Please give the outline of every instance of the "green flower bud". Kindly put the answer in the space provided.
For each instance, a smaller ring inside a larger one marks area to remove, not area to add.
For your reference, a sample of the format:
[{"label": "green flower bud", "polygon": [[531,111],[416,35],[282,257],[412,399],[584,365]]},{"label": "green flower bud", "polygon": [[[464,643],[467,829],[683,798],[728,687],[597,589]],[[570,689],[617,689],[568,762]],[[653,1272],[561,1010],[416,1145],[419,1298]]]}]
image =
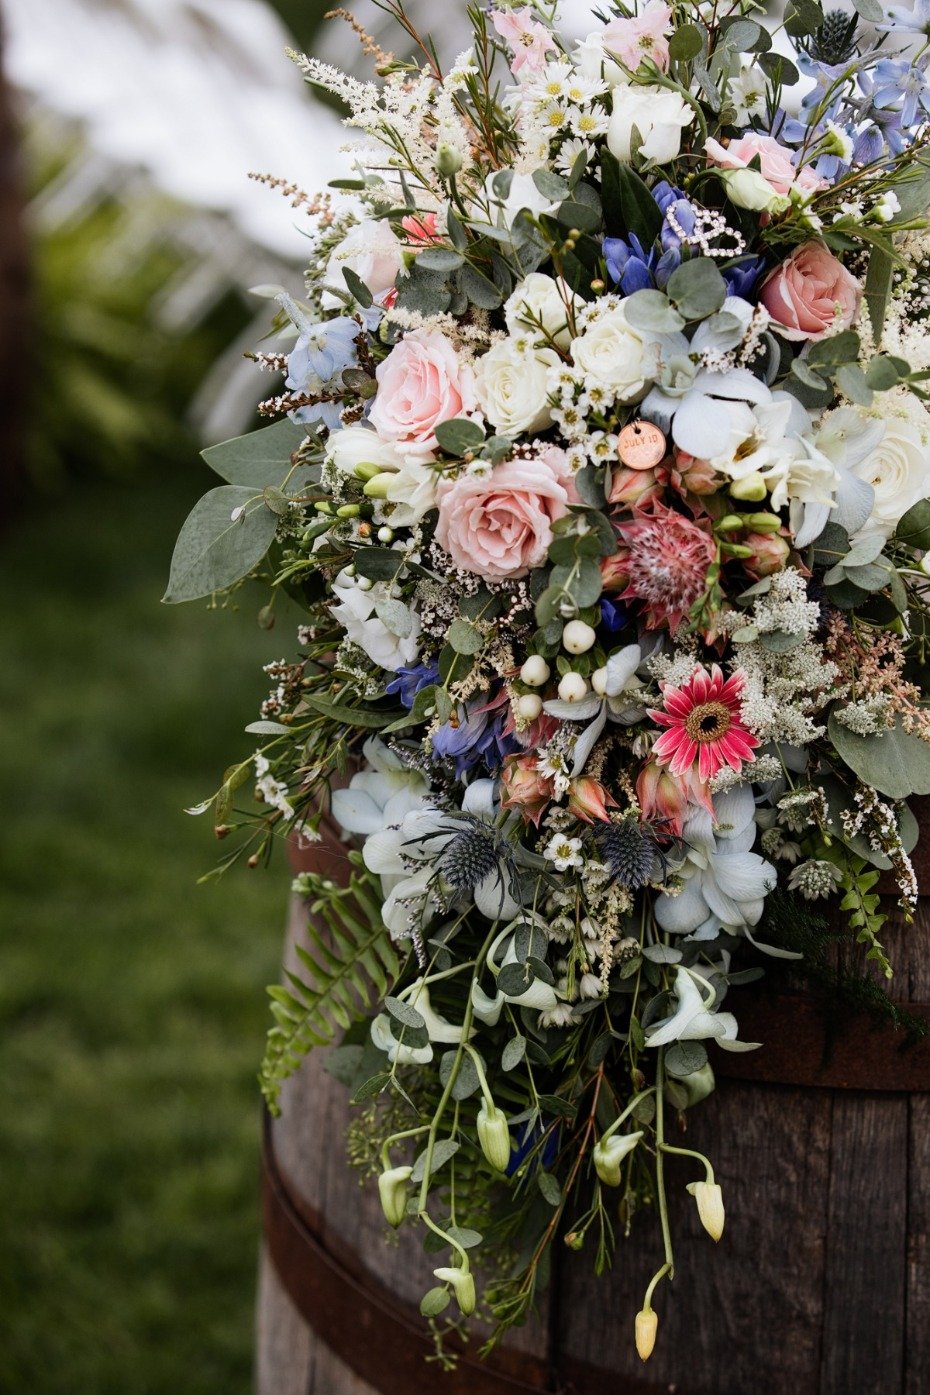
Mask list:
[{"label": "green flower bud", "polygon": [[386,1220],[392,1227],[397,1228],[401,1223],[406,1213],[407,1193],[407,1183],[413,1171],[412,1166],[404,1165],[389,1169],[379,1175],[378,1182],[380,1201]]},{"label": "green flower bud", "polygon": [[458,173],[463,164],[462,154],[446,142],[441,142],[436,148],[435,167],[441,177],[448,178]]},{"label": "green flower bud", "polygon": [[636,1146],[643,1135],[642,1131],[636,1131],[628,1134],[615,1134],[599,1140],[593,1151],[593,1159],[596,1173],[601,1182],[609,1186],[619,1186],[621,1181],[621,1169],[623,1160]]},{"label": "green flower bud", "polygon": [[703,1100],[715,1090],[715,1078],[713,1070],[708,1061],[699,1069],[682,1078],[678,1082],[688,1095],[687,1108]]},{"label": "green flower bud", "polygon": [[354,474],[360,479],[364,481],[368,481],[383,471],[383,466],[370,462],[363,461],[356,464],[354,468]]},{"label": "green flower bud", "polygon": [[760,502],[766,498],[768,491],[763,476],[757,472],[752,472],[741,479],[733,481],[729,487],[729,491],[733,498],[749,502]]},{"label": "green flower bud", "polygon": [[725,1216],[721,1187],[717,1184],[704,1181],[689,1184],[687,1189],[697,1202],[699,1217],[704,1228],[714,1241],[719,1241],[724,1230]]},{"label": "green flower bud", "polygon": [[651,1307],[638,1312],[635,1319],[635,1341],[637,1352],[643,1362],[647,1361],[653,1352],[656,1340],[658,1321],[657,1315]]},{"label": "green flower bud", "polygon": [[740,515],[734,514],[728,514],[717,523],[716,528],[716,532],[734,532],[743,529],[745,525],[744,519]]},{"label": "green flower bud", "polygon": [[485,1158],[494,1169],[501,1172],[505,1171],[510,1160],[511,1142],[506,1115],[501,1109],[493,1106],[489,1110],[484,1100],[477,1114],[477,1129],[480,1146]]},{"label": "green flower bud", "polygon": [[370,498],[386,498],[388,489],[395,475],[392,471],[383,471],[368,479],[363,488],[363,493]]},{"label": "green flower bud", "polygon": [[776,514],[767,512],[749,514],[745,521],[747,526],[751,531],[759,533],[773,533],[779,531],[782,522]]},{"label": "green flower bud", "polygon": [[336,516],[343,519],[357,517],[361,511],[358,504],[349,503],[336,508]]},{"label": "green flower bud", "polygon": [[435,1277],[442,1282],[451,1283],[457,1304],[463,1316],[469,1316],[474,1312],[476,1305],[476,1295],[474,1279],[471,1273],[463,1268],[455,1267],[440,1267],[433,1271]]}]

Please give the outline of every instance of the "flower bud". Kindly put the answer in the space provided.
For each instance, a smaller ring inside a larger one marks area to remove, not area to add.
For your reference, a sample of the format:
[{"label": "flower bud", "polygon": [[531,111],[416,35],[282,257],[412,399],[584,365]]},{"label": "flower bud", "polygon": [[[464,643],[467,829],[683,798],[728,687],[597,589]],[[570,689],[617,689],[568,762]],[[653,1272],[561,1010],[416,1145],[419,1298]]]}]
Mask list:
[{"label": "flower bud", "polygon": [[506,1115],[500,1108],[492,1106],[490,1110],[484,1100],[478,1110],[477,1121],[477,1129],[480,1146],[485,1158],[494,1169],[503,1173],[509,1164],[511,1152],[511,1142]]},{"label": "flower bud", "polygon": [[396,471],[382,471],[369,479],[363,486],[363,492],[366,497],[385,499],[391,484],[394,480]]},{"label": "flower bud", "polygon": [[790,201],[786,196],[778,194],[772,185],[760,172],[747,168],[739,169],[715,169],[715,173],[724,185],[729,199],[738,207],[759,212],[777,213],[784,212],[790,205]]},{"label": "flower bud", "polygon": [[924,574],[930,576],[930,552],[926,552],[919,563],[920,570],[924,572]]},{"label": "flower bud", "polygon": [[347,503],[336,508],[336,516],[342,519],[356,517],[360,514],[360,505],[353,503]]},{"label": "flower bud", "polygon": [[648,1360],[654,1349],[656,1338],[658,1322],[657,1314],[652,1308],[641,1310],[635,1317],[635,1343],[638,1354],[643,1362]]},{"label": "flower bud", "polygon": [[389,1169],[380,1174],[378,1178],[379,1195],[383,1212],[388,1223],[395,1228],[400,1225],[406,1213],[407,1193],[407,1183],[412,1173],[412,1166],[404,1165]]},{"label": "flower bud", "polygon": [[760,502],[766,498],[768,491],[763,476],[757,472],[752,472],[741,479],[733,481],[729,486],[729,492],[734,498],[748,502]]},{"label": "flower bud", "polygon": [[715,531],[720,532],[734,532],[742,530],[744,526],[744,520],[740,515],[734,514],[728,514],[717,523]]},{"label": "flower bud", "polygon": [[678,1083],[685,1091],[688,1097],[686,1107],[690,1107],[702,1100],[712,1093],[715,1088],[715,1076],[710,1063],[706,1062],[702,1067],[686,1076],[679,1078]]},{"label": "flower bud", "polygon": [[462,154],[447,142],[440,142],[436,148],[435,165],[437,172],[444,178],[448,178],[458,173],[462,167],[463,161]]},{"label": "flower bud", "polygon": [[689,1184],[687,1189],[696,1199],[700,1221],[707,1232],[715,1241],[719,1241],[724,1230],[725,1215],[721,1187],[717,1184],[704,1181]]},{"label": "flower bud", "polygon": [[751,533],[746,536],[745,542],[750,551],[750,555],[746,563],[746,568],[755,578],[760,579],[782,570],[785,566],[790,553],[790,546],[785,538],[774,532],[768,533]]},{"label": "flower bud", "polygon": [[476,1305],[476,1296],[474,1278],[470,1272],[458,1267],[440,1267],[433,1271],[435,1277],[442,1282],[451,1284],[457,1304],[463,1316],[469,1316],[474,1312]]},{"label": "flower bud", "polygon": [[600,1181],[607,1186],[620,1186],[622,1163],[627,1155],[632,1152],[643,1135],[642,1130],[627,1134],[615,1134],[599,1140],[593,1151],[593,1159],[596,1173]]},{"label": "flower bud", "polygon": [[748,515],[745,519],[746,527],[754,533],[765,534],[778,532],[782,526],[779,516],[771,512],[759,512]]},{"label": "flower bud", "polygon": [[359,461],[354,467],[353,472],[358,479],[366,481],[371,479],[383,471],[383,466],[373,462]]},{"label": "flower bud", "polygon": [[659,497],[662,493],[662,486],[658,479],[655,469],[638,470],[628,466],[620,465],[612,470],[609,503],[620,505],[626,509],[645,506],[651,499]]}]

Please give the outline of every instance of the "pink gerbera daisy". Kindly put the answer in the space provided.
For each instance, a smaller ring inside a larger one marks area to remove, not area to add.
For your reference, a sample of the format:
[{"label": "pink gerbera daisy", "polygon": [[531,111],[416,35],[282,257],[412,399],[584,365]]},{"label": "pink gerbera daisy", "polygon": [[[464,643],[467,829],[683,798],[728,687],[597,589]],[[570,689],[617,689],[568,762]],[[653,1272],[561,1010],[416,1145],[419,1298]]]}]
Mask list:
[{"label": "pink gerbera daisy", "polygon": [[654,721],[668,729],[661,735],[653,750],[653,756],[661,764],[668,765],[671,775],[685,775],[697,762],[700,781],[706,782],[714,777],[725,764],[738,772],[744,761],[754,760],[753,751],[760,743],[747,729],[741,718],[740,701],[745,676],[738,672],[725,680],[720,668],[715,664],[709,671],[698,665],[685,685],[679,688],[663,682],[664,710],[650,710],[649,715]]}]

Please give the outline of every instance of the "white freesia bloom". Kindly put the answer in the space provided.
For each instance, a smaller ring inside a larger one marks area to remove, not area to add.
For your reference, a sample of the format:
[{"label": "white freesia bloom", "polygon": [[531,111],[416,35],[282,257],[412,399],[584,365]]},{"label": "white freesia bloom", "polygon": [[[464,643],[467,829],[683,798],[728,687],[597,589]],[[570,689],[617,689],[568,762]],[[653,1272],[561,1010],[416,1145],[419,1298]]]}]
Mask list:
[{"label": "white freesia bloom", "polygon": [[405,461],[392,443],[382,441],[374,430],[366,426],[355,424],[330,433],[325,448],[325,458],[341,474],[354,475],[357,465],[376,465],[381,472],[400,469]]},{"label": "white freesia bloom", "polygon": [[754,405],[752,429],[738,445],[734,454],[710,457],[715,469],[735,481],[757,474],[762,476],[770,493],[772,508],[779,509],[794,501],[832,506],[837,480],[837,473],[831,461],[818,449],[810,435],[801,435],[797,428],[810,427],[809,418],[795,398],[786,393],[775,393],[771,401]]},{"label": "white freesia bloom", "polygon": [[678,872],[685,880],[681,892],[674,896],[662,892],[657,898],[655,910],[658,924],[669,933],[690,935],[697,939],[712,939],[723,929],[732,932],[757,924],[763,911],[765,897],[776,883],[776,872],[770,863],[752,851],[756,835],[754,799],[750,785],[741,785],[714,798],[715,819],[702,807],[695,807],[684,823],[682,838],[688,852]]},{"label": "white freesia bloom", "polygon": [[398,469],[394,472],[386,487],[385,500],[394,506],[389,512],[379,506],[376,510],[376,518],[383,518],[395,527],[413,527],[431,510],[436,507],[437,487],[440,477],[430,461],[407,455],[403,458]]},{"label": "white freesia bloom", "polygon": [[513,338],[528,337],[535,339],[544,347],[548,337],[562,348],[567,348],[572,338],[568,323],[569,308],[576,311],[585,304],[563,281],[538,272],[532,272],[521,281],[504,305],[504,314],[508,330]]},{"label": "white freesia bloom", "polygon": [[490,350],[476,361],[474,367],[476,392],[481,409],[496,430],[509,436],[542,430],[551,423],[548,384],[549,370],[559,362],[553,350],[537,350],[521,347],[514,339],[506,338],[493,345]]},{"label": "white freesia bloom", "polygon": [[379,601],[391,599],[387,583],[376,582],[367,590],[359,584],[361,579],[342,570],[334,580],[332,589],[337,603],[330,606],[332,615],[344,629],[350,641],[362,648],[376,664],[394,674],[402,666],[414,663],[419,651],[420,620],[415,611],[409,610],[411,624],[410,633],[402,638],[393,634],[375,612]]},{"label": "white freesia bloom", "polygon": [[632,143],[634,127],[643,139],[639,151],[643,158],[663,164],[675,159],[680,152],[683,129],[692,123],[695,117],[694,109],[676,92],[655,86],[615,85],[612,90],[612,110],[607,133],[607,146],[620,163],[630,164],[633,157]]},{"label": "white freesia bloom", "polygon": [[738,1041],[738,1024],[732,1013],[712,1011],[715,994],[702,978],[680,965],[676,970],[676,978],[674,990],[678,1006],[672,1017],[646,1030],[646,1044],[650,1047],[659,1047],[675,1041],[715,1039],[722,1048],[731,1051],[745,1051],[754,1049],[761,1044]]},{"label": "white freesia bloom", "polygon": [[382,295],[393,287],[404,266],[403,246],[386,219],[365,219],[350,229],[346,236],[333,250],[328,261],[325,276],[325,285],[344,292],[346,284],[342,272],[345,267],[356,273],[375,297]]}]

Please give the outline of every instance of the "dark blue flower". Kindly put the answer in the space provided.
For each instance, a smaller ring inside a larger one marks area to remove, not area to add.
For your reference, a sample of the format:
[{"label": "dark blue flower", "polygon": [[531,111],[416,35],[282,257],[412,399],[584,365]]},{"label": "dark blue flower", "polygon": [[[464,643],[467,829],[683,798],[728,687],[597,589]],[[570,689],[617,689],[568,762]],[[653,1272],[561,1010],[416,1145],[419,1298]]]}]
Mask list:
[{"label": "dark blue flower", "polygon": [[551,1127],[542,1119],[537,1119],[535,1123],[525,1122],[519,1132],[516,1144],[512,1149],[510,1159],[506,1169],[506,1174],[509,1178],[514,1175],[545,1133],[545,1139],[540,1156],[536,1158],[530,1171],[530,1175],[540,1163],[545,1171],[554,1164],[557,1157],[559,1126]]},{"label": "dark blue flower", "polygon": [[602,597],[600,601],[600,626],[612,634],[618,632],[627,626],[629,622],[629,614],[627,608],[624,604]]},{"label": "dark blue flower", "polygon": [[727,285],[728,294],[750,300],[754,289],[766,265],[765,258],[761,256],[743,257],[728,266],[721,267],[721,273]]},{"label": "dark blue flower", "polygon": [[423,689],[435,683],[439,676],[438,668],[423,663],[411,666],[404,666],[397,670],[395,678],[388,684],[385,690],[387,694],[399,696],[402,703],[408,710],[412,708],[417,694]]},{"label": "dark blue flower", "polygon": [[620,238],[605,238],[603,245],[608,274],[624,295],[630,295],[641,289],[663,288],[671,275],[680,263],[680,254],[676,248],[661,252],[654,246],[647,252],[636,235],[631,233],[628,240]]},{"label": "dark blue flower", "polygon": [[435,759],[454,759],[457,778],[461,779],[482,762],[492,775],[500,769],[506,756],[518,752],[521,748],[518,741],[511,735],[505,734],[504,729],[510,716],[510,707],[505,695],[501,694],[499,698],[489,701],[483,698],[460,707],[456,716],[440,726],[432,738],[432,752]]}]

